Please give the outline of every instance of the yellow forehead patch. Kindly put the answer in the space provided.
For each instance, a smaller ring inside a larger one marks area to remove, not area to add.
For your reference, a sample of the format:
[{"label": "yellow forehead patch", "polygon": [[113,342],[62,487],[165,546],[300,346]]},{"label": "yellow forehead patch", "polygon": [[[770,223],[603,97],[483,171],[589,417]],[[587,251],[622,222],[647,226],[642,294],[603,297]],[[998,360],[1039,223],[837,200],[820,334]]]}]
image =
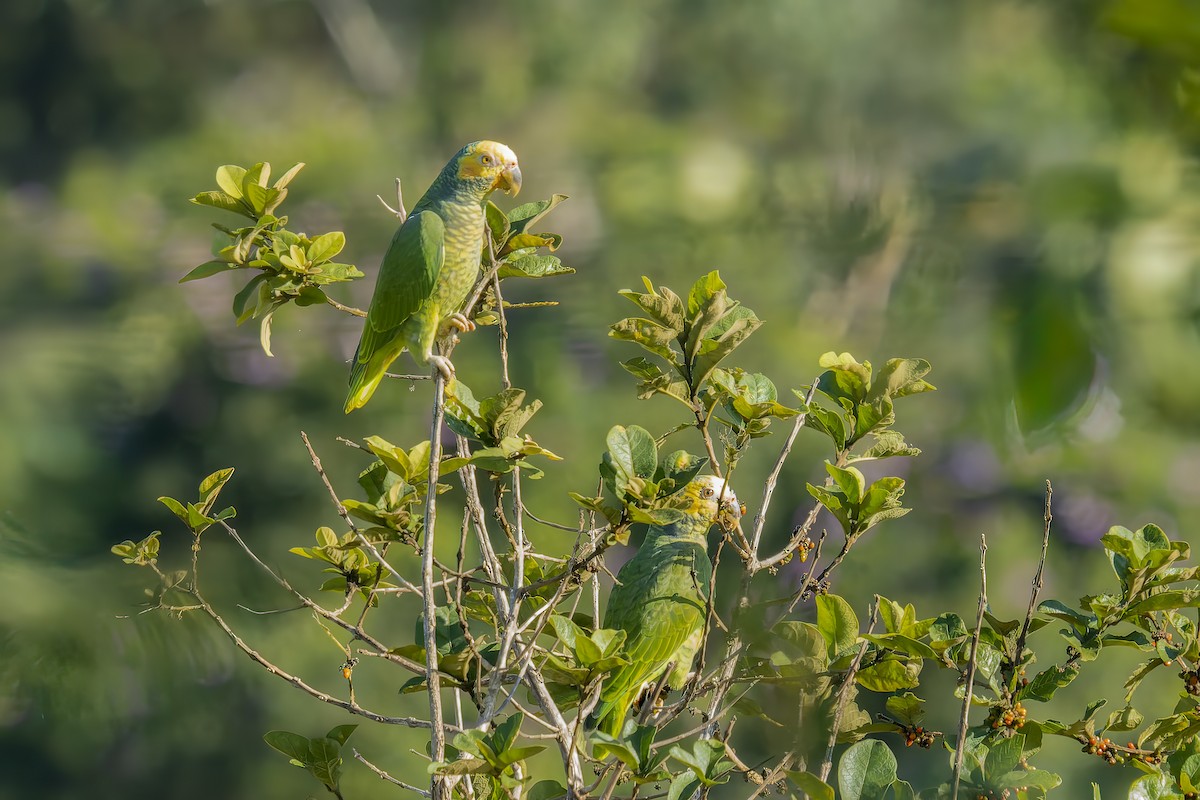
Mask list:
[{"label": "yellow forehead patch", "polygon": [[477,143],[477,148],[476,153],[481,154],[486,153],[492,156],[499,165],[507,166],[517,163],[517,158],[514,152],[507,146],[499,142],[489,141],[485,140]]},{"label": "yellow forehead patch", "polygon": [[497,142],[484,140],[468,146],[465,153],[460,162],[458,173],[459,177],[466,178],[493,175],[506,168],[517,165],[517,159],[515,153],[507,146]]}]

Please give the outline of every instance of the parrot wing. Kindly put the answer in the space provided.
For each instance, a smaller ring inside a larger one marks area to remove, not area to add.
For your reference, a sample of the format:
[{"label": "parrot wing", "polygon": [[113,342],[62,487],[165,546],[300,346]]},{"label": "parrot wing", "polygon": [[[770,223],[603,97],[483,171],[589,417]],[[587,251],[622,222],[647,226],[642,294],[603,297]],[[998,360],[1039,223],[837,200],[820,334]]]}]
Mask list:
[{"label": "parrot wing", "polygon": [[[623,585],[615,587],[610,597],[604,624],[606,628],[624,629],[627,634],[625,653],[632,663],[613,672],[603,688],[601,702],[592,716],[604,731],[615,736],[619,735],[626,714],[644,683],[658,679],[663,670],[702,621],[704,607],[685,593],[657,593],[647,598],[656,576],[656,569],[629,582],[621,571]],[[642,564],[638,572],[655,565]]]},{"label": "parrot wing", "polygon": [[384,257],[351,371],[350,389],[345,408],[346,413],[365,404],[372,395],[388,366],[404,349],[401,327],[433,293],[445,256],[445,226],[441,218],[433,211],[423,211],[409,217],[397,231]]}]

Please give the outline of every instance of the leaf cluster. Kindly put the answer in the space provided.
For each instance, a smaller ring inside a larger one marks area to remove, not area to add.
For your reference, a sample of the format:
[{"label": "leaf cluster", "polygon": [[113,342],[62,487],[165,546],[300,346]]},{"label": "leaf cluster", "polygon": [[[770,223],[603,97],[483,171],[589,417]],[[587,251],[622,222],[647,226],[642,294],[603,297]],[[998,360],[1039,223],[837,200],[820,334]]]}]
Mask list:
[{"label": "leaf cluster", "polygon": [[252,223],[235,229],[214,222],[213,227],[229,238],[229,243],[218,248],[213,259],[194,268],[181,279],[181,283],[238,270],[258,270],[233,298],[233,312],[239,325],[250,319],[261,319],[260,340],[265,353],[271,355],[270,341],[271,323],[274,312],[289,302],[304,306],[330,302],[322,287],[363,277],[363,273],[352,265],[333,261],[345,247],[345,234],[339,231],[310,236],[287,229],[288,217],[276,213],[289,192],[288,186],[305,165],[299,162],[270,186],[271,165],[261,161],[248,169],[235,165],[220,166],[215,174],[219,190],[202,192],[191,198],[194,204],[225,210],[248,218]]}]

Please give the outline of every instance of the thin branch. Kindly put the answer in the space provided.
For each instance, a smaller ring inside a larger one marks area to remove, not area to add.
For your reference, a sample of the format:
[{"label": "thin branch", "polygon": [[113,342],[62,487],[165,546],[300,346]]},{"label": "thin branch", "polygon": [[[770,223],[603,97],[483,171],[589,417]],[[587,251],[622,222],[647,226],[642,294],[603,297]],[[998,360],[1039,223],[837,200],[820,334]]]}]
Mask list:
[{"label": "thin branch", "polygon": [[[344,701],[314,688],[300,678],[285,671],[268,660],[252,648],[234,632],[221,616],[205,599],[193,590],[190,594],[196,599],[198,607],[216,623],[237,648],[271,674],[283,680],[318,700],[379,723],[418,728],[429,728],[433,723],[413,717],[390,717],[369,710],[352,701]],[[440,733],[445,737],[445,730]]]},{"label": "thin branch", "polygon": [[402,183],[400,178],[395,179],[396,198],[397,206],[394,208],[390,205],[378,194],[377,197],[383,206],[397,218],[402,225],[407,220],[407,213],[403,197],[402,188]]},{"label": "thin branch", "polygon": [[[431,724],[431,758],[435,763],[445,759],[445,737],[440,688],[440,675],[437,662],[436,617],[434,590],[434,556],[437,489],[441,456],[441,432],[444,414],[444,396],[445,382],[440,370],[435,370],[433,408],[430,435],[429,465],[424,518],[424,538],[421,549],[422,560],[421,573],[422,582],[425,664]],[[431,779],[432,800],[440,800],[448,794],[444,778],[435,774]]]},{"label": "thin branch", "polygon": [[807,407],[812,401],[818,381],[814,380],[804,400],[805,410],[796,416],[793,426],[769,475],[765,486],[759,510],[755,518],[753,532],[751,538],[751,556],[756,560],[757,554],[765,524],[768,509],[780,474],[800,430],[804,425],[807,418]]},{"label": "thin branch", "polygon": [[1011,668],[1014,675],[1018,673],[1022,656],[1034,613],[1037,606],[1038,597],[1043,585],[1043,577],[1053,516],[1052,511],[1052,499],[1053,491],[1051,481],[1046,479],[1045,488],[1044,513],[1044,527],[1040,557],[1033,582],[1027,611],[1013,653]]},{"label": "thin branch", "polygon": [[429,798],[432,796],[430,792],[404,782],[393,777],[362,756],[356,748],[352,748],[353,757],[362,763],[383,780],[418,794],[423,797]]},{"label": "thin branch", "polygon": [[807,538],[823,506],[817,501],[803,522],[797,527],[787,545],[780,551],[774,555],[762,561],[757,562],[758,570],[771,568],[778,565],[791,555],[800,545],[803,540]]},{"label": "thin branch", "polygon": [[977,666],[977,656],[987,599],[986,556],[987,548],[986,535],[980,534],[980,564],[981,584],[975,630],[972,638],[965,680],[963,704],[960,717],[953,769],[951,798],[957,800],[965,752],[965,746],[969,715],[973,694],[973,684]]},{"label": "thin branch", "polygon": [[[826,781],[832,769],[833,753],[846,707],[849,703],[858,670],[870,643],[865,637],[846,674],[840,687],[831,725],[831,730],[824,757],[819,772],[820,780]],[[878,620],[878,596],[871,605],[867,634],[871,634]]]},{"label": "thin branch", "polygon": [[424,674],[424,667],[409,659],[389,652],[389,648],[373,637],[360,627],[345,621],[291,586],[289,582],[263,562],[245,542],[234,528],[224,521],[217,521],[242,549],[250,559],[268,574],[279,586],[293,595],[300,602],[314,613],[334,623],[373,648],[377,654],[385,657],[417,674]]},{"label": "thin branch", "polygon": [[359,317],[366,317],[367,312],[357,308],[345,305],[331,298],[326,295],[326,302],[333,307],[340,311]]},{"label": "thin branch", "polygon": [[335,506],[337,512],[355,534],[359,533],[357,526],[348,514],[347,510],[341,502],[328,477],[323,468],[322,463],[315,451],[306,433],[302,430],[300,434],[314,467],[327,490]]}]

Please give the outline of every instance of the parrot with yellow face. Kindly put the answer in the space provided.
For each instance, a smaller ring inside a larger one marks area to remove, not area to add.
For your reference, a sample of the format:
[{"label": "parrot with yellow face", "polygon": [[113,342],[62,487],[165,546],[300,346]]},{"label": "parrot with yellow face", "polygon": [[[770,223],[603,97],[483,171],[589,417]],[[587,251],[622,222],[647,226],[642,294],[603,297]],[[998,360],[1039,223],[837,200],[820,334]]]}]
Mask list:
[{"label": "parrot with yellow face", "polygon": [[437,340],[455,331],[471,331],[475,324],[462,313],[465,301],[479,274],[486,226],[485,207],[489,195],[497,188],[516,196],[523,180],[516,156],[509,147],[491,140],[468,143],[448,162],[396,232],[383,260],[350,373],[350,389],[345,405],[346,414],[368,402],[391,363],[406,349],[420,365],[432,365],[449,381],[455,372],[449,359],[434,352]]},{"label": "parrot with yellow face", "polygon": [[697,477],[673,497],[669,507],[681,513],[673,523],[651,527],[636,555],[622,567],[607,602],[603,627],[626,631],[625,654],[631,662],[614,670],[602,686],[600,701],[590,720],[602,732],[619,738],[627,713],[645,684],[657,683],[669,664],[673,664],[666,685],[680,689],[690,671],[701,642],[712,570],[706,547],[706,535],[714,523],[726,528],[734,526],[742,514],[740,503],[722,478],[709,475]]}]

